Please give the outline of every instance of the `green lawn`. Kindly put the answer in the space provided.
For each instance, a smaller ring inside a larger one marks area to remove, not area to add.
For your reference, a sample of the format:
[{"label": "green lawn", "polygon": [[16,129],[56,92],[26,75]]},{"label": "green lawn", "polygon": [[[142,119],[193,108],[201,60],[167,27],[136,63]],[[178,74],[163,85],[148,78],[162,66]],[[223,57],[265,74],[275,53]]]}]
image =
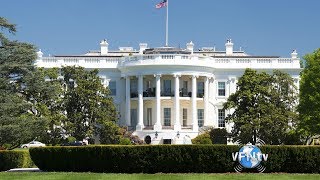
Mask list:
[{"label": "green lawn", "polygon": [[285,179],[289,180],[300,179],[306,180],[313,179],[320,179],[320,174],[239,174],[235,173],[225,174],[121,174],[87,173],[44,173],[40,172],[32,173],[22,173],[4,172],[0,172],[0,180],[8,179],[12,180],[16,179],[39,180],[55,180],[57,179],[62,180],[66,179],[71,180],[80,180],[85,179],[85,180],[89,179],[96,180],[100,179],[121,180],[150,180],[154,179],[159,180],[190,180],[197,179],[195,180],[216,179],[244,180],[259,179],[259,180],[268,179],[274,180],[281,179]]}]

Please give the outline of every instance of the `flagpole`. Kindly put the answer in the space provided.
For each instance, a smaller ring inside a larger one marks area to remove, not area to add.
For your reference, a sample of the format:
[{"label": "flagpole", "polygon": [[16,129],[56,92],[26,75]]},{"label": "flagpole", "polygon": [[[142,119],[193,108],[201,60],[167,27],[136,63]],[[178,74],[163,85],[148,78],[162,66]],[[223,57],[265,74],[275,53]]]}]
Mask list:
[{"label": "flagpole", "polygon": [[167,9],[166,16],[166,42],[165,46],[168,47],[168,22],[169,18],[168,17],[169,13],[168,9],[169,11],[169,0],[167,0],[166,5]]}]

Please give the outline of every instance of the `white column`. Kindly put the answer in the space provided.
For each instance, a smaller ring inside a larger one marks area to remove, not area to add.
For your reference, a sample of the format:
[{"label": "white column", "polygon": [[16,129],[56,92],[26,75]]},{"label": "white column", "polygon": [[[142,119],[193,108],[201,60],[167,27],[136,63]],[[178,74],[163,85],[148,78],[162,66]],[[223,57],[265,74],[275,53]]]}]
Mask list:
[{"label": "white column", "polygon": [[140,75],[138,77],[138,123],[136,127],[137,132],[138,131],[142,131],[144,127],[143,120],[143,77],[144,76]]},{"label": "white column", "polygon": [[161,86],[160,88],[161,83],[160,79],[161,75],[159,74],[153,76],[157,77],[156,78],[156,122],[154,126],[154,130],[158,131],[162,129],[161,121],[160,117],[161,109],[161,103],[160,94]]},{"label": "white column", "polygon": [[180,117],[180,105],[179,88],[179,78],[182,76],[180,75],[176,74],[174,75],[175,79],[175,96],[174,100],[175,112],[175,120],[174,129],[175,131],[179,131],[181,130]]},{"label": "white column", "polygon": [[196,81],[197,76],[195,75],[193,75],[192,78],[192,119],[193,131],[198,131],[198,126],[197,109],[197,79]]},{"label": "white column", "polygon": [[210,78],[206,77],[204,79],[204,126],[208,126],[209,122],[208,121],[208,116],[209,100],[209,79]]},{"label": "white column", "polygon": [[126,76],[126,124],[127,126],[131,126],[131,113],[130,115],[131,111],[131,98],[130,93],[131,95],[130,90],[130,76]]}]

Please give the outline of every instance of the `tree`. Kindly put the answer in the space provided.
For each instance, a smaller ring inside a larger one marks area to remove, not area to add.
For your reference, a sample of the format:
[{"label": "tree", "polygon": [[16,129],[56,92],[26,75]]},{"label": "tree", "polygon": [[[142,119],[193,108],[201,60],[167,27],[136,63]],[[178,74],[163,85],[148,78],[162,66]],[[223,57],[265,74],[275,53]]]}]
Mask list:
[{"label": "tree", "polygon": [[[6,145],[9,148],[13,148],[18,146],[21,144],[43,135],[45,123],[42,118],[33,116],[32,111],[33,107],[23,93],[25,88],[24,79],[26,76],[34,71],[33,63],[36,58],[35,48],[33,45],[16,41],[11,41],[6,38],[4,34],[0,31],[0,146]],[[0,17],[0,26],[1,30],[7,30],[11,33],[15,33],[16,31],[15,25],[11,24],[4,18]]]},{"label": "tree", "polygon": [[305,135],[309,137],[320,134],[320,76],[319,71],[320,73],[320,49],[317,50],[310,54],[304,55],[305,63],[305,67],[301,74],[300,91],[299,100],[300,102],[298,107],[300,123],[299,128]]},{"label": "tree", "polygon": [[272,76],[264,72],[260,73],[251,69],[246,69],[244,75],[240,77],[237,84],[238,90],[228,98],[227,102],[224,104],[224,108],[228,110],[235,111],[226,117],[226,121],[235,123],[231,134],[235,141],[239,140],[244,143],[250,142],[256,144],[259,139],[263,140],[268,144],[281,144],[284,142],[285,134],[292,129],[293,129],[296,121],[296,113],[294,110],[296,103],[296,88],[291,77],[287,74],[278,71],[274,71]]},{"label": "tree", "polygon": [[22,92],[24,96],[32,106],[32,111],[31,111],[33,115],[46,121],[45,131],[45,135],[40,139],[45,143],[54,145],[62,143],[64,136],[64,130],[61,126],[61,123],[67,119],[64,114],[64,110],[62,106],[63,100],[63,89],[61,80],[59,78],[59,70],[55,68],[47,69],[40,68],[36,68],[32,73],[30,73],[24,77],[24,85],[25,87]]},{"label": "tree", "polygon": [[82,139],[87,137],[92,138],[96,134],[103,138],[106,136],[117,136],[117,132],[115,129],[118,116],[116,109],[113,103],[113,99],[109,96],[110,90],[101,84],[101,80],[98,75],[98,70],[86,71],[81,67],[64,67],[61,71],[64,80],[63,80],[66,90],[64,94],[63,107],[66,113],[66,121],[63,122],[63,126],[66,130],[68,134],[78,139]]},{"label": "tree", "polygon": [[192,142],[192,144],[212,144],[212,142],[210,138],[210,136],[208,132],[206,132],[204,133],[199,135],[195,138],[191,140]]}]

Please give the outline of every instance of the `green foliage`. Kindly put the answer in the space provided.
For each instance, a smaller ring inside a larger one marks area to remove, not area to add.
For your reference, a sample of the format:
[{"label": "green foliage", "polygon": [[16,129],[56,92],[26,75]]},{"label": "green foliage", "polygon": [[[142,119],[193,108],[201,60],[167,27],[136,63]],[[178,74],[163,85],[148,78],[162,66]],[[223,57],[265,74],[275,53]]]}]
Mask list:
[{"label": "green foliage", "polygon": [[196,138],[192,139],[192,144],[212,144],[212,142],[210,138],[210,135],[208,133],[204,133],[202,134],[197,136]]},{"label": "green foliage", "polygon": [[131,145],[132,144],[130,139],[128,138],[120,138],[120,143],[118,144],[123,145]]},{"label": "green foliage", "polygon": [[[34,68],[33,63],[36,58],[35,48],[33,45],[16,41],[11,41],[5,37],[1,31],[0,34],[0,110],[0,145],[9,144],[12,146],[6,148],[12,149],[23,143],[30,141],[37,137],[41,137],[45,134],[46,124],[45,118],[34,115],[35,107],[31,102],[35,100],[26,94],[28,94],[26,88],[30,86],[30,84],[26,83],[29,76],[34,73],[35,69]],[[0,17],[0,26],[1,30],[7,30],[11,33],[15,33],[15,25],[11,24],[4,18]]]},{"label": "green foliage", "polygon": [[97,129],[97,134],[99,134],[99,136],[101,144],[119,144],[121,139],[120,128],[114,122],[108,121],[102,121],[99,123],[99,127]]},{"label": "green foliage", "polygon": [[14,168],[26,168],[33,167],[34,165],[32,160],[31,159],[28,151],[0,151],[0,171],[3,171],[8,170]]},{"label": "green foliage", "polygon": [[[210,173],[219,173],[234,172],[234,168],[239,162],[233,162],[231,153],[239,151],[240,147],[236,146],[218,145],[164,145],[160,146],[96,146],[74,147],[56,147],[34,148],[30,149],[31,158],[40,169],[46,171],[98,172],[115,173]],[[266,162],[261,163],[266,167],[266,172],[307,173],[320,173],[320,158],[318,158],[320,151],[320,146],[264,146],[260,148],[263,153],[268,154],[268,158]]]},{"label": "green foliage", "polygon": [[235,93],[229,96],[228,100],[224,105],[225,109],[231,110],[231,114],[227,116],[226,121],[235,123],[231,134],[234,140],[239,140],[242,142],[250,142],[255,144],[259,138],[263,140],[268,144],[283,144],[287,131],[294,130],[297,122],[297,114],[294,109],[296,105],[296,86],[294,85],[293,80],[288,74],[278,71],[274,71],[272,76],[264,72],[260,73],[251,69],[246,69],[246,70],[243,76],[239,78],[237,85],[238,89]]},{"label": "green foliage", "polygon": [[70,136],[70,137],[67,138],[67,142],[69,143],[74,142],[77,140],[75,137]]},{"label": "green foliage", "polygon": [[[92,138],[96,133],[100,136],[102,140],[101,142],[112,143],[119,142],[119,138],[113,136],[117,136],[117,126],[114,124],[118,121],[116,109],[113,103],[113,99],[109,95],[109,89],[105,88],[101,83],[101,79],[98,75],[98,70],[86,71],[81,67],[65,67],[60,70],[63,76],[63,82],[66,86],[67,92],[65,90],[63,107],[66,112],[66,120],[64,123],[64,127],[70,135],[78,139],[82,139],[87,137]],[[107,136],[112,136],[107,141]]]},{"label": "green foliage", "polygon": [[46,171],[70,171],[77,172],[85,171],[96,172],[119,173],[154,173],[158,172],[169,173],[189,173],[193,172],[197,173],[208,172],[220,172],[233,171],[233,165],[231,153],[237,151],[238,147],[234,146],[190,145],[181,145],[177,146],[167,145],[161,146],[97,146],[75,147],[57,147],[35,148],[30,149],[30,152],[32,159],[39,168]]},{"label": "green foliage", "polygon": [[320,49],[317,49],[312,53],[304,56],[305,62],[305,67],[301,74],[300,89],[299,100],[300,102],[298,108],[299,113],[299,117],[301,122],[299,125],[300,130],[307,136],[310,137],[314,135],[320,134],[320,90]]},{"label": "green foliage", "polygon": [[213,144],[227,144],[227,140],[228,134],[225,128],[213,128],[209,130],[209,135],[211,140]]}]

